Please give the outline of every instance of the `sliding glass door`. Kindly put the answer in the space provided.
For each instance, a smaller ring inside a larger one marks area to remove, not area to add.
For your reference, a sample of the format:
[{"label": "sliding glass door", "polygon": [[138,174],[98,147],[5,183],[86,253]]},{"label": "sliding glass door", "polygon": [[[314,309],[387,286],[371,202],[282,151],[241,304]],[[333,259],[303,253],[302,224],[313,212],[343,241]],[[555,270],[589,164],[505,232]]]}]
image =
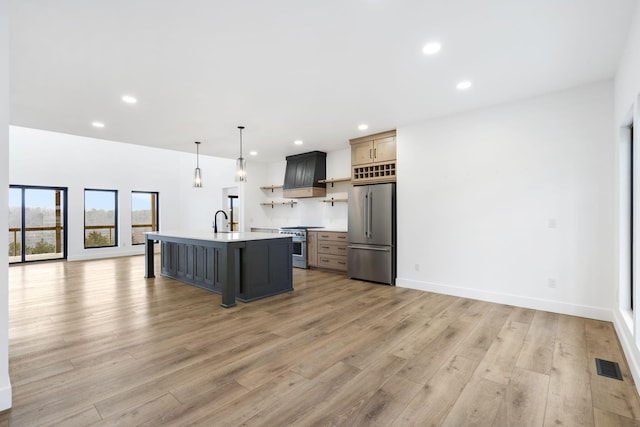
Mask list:
[{"label": "sliding glass door", "polygon": [[67,241],[66,188],[23,186],[10,186],[9,193],[9,263],[61,259],[66,259],[67,253]]}]

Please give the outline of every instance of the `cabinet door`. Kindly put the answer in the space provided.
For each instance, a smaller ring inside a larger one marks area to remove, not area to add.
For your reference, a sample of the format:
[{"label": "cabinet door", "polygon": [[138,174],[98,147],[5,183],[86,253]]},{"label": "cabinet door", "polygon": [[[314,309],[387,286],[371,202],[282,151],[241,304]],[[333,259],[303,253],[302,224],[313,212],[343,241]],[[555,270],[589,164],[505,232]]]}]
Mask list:
[{"label": "cabinet door", "polygon": [[177,270],[177,245],[173,243],[161,241],[161,270],[162,274],[172,277],[175,277]]},{"label": "cabinet door", "polygon": [[373,146],[374,148],[374,162],[390,161],[396,159],[396,140],[394,136],[374,140]]},{"label": "cabinet door", "polygon": [[351,154],[352,161],[352,165],[358,165],[371,163],[373,160],[373,145],[372,141],[366,141],[359,143],[352,145],[352,156]]},{"label": "cabinet door", "polygon": [[213,273],[214,249],[201,246],[194,246],[193,251],[193,279],[196,284],[210,290],[213,289],[214,278]]},{"label": "cabinet door", "polygon": [[308,231],[307,236],[307,251],[308,265],[312,267],[318,267],[318,232]]},{"label": "cabinet door", "polygon": [[192,245],[181,244],[177,244],[177,266],[176,273],[177,277],[182,278],[192,276],[192,266],[189,265],[189,253],[192,249]]}]

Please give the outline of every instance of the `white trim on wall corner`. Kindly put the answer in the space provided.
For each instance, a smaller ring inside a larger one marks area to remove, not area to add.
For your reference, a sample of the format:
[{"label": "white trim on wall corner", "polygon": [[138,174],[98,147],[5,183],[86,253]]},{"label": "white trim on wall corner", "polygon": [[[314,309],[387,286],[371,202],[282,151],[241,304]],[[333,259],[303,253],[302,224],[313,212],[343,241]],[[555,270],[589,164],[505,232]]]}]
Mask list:
[{"label": "white trim on wall corner", "polygon": [[624,314],[619,310],[614,310],[613,315],[613,324],[628,365],[636,387],[636,389],[640,394],[640,360],[638,360],[638,350],[634,343],[634,338],[630,329],[628,328],[624,318]]},{"label": "white trim on wall corner", "polygon": [[12,389],[10,383],[9,385],[4,387],[0,388],[0,411],[3,411],[12,407]]},{"label": "white trim on wall corner", "polygon": [[[115,250],[108,251],[97,249],[91,250],[82,255],[68,256],[66,261],[80,261],[95,260],[109,258],[113,258],[129,256],[144,255],[144,247],[136,247],[128,250]],[[158,244],[155,249],[154,253],[160,253],[160,248],[159,250],[160,245]]]},{"label": "white trim on wall corner", "polygon": [[409,279],[397,278],[396,282],[396,286],[466,298],[533,309],[538,310],[607,321],[613,321],[612,311],[609,309],[596,307],[571,304],[549,300],[503,293],[482,291],[475,289],[454,286],[413,280]]}]

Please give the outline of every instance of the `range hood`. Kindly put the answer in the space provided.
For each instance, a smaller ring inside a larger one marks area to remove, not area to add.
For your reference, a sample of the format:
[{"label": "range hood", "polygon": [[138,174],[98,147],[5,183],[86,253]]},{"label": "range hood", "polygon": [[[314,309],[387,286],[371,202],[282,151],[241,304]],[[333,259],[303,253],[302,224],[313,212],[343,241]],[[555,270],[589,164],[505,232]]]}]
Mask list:
[{"label": "range hood", "polygon": [[290,198],[321,197],[326,196],[326,184],[317,181],[326,179],[326,153],[319,151],[310,152],[286,157],[287,161],[283,189],[283,197]]}]

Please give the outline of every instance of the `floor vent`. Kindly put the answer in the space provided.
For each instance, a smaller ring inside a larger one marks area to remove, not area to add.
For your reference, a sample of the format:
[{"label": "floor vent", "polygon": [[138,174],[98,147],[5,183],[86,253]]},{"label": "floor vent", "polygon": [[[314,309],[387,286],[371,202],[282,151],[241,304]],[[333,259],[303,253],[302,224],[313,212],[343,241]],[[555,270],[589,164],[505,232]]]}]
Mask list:
[{"label": "floor vent", "polygon": [[598,376],[599,375],[623,381],[621,372],[618,363],[610,361],[600,359],[596,358],[596,364]]}]

